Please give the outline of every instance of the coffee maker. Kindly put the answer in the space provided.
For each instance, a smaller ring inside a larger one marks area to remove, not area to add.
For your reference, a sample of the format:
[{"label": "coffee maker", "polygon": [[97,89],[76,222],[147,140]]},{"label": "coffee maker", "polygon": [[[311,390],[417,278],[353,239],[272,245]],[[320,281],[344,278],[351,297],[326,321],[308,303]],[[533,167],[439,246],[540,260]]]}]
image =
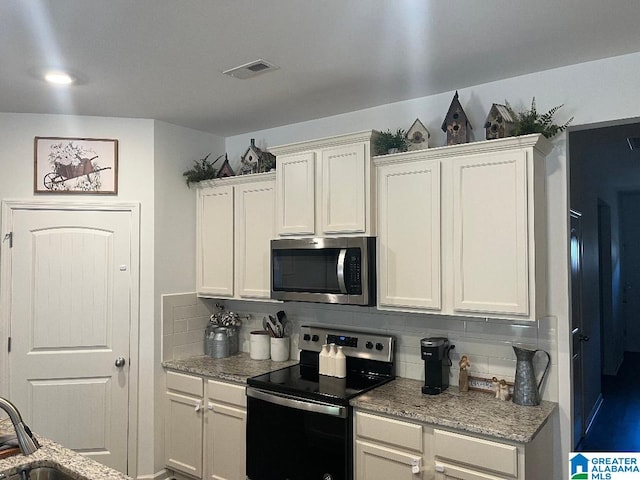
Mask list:
[{"label": "coffee maker", "polygon": [[425,382],[421,393],[433,395],[441,393],[449,387],[449,373],[452,363],[449,356],[449,352],[456,346],[450,345],[448,339],[443,337],[431,337],[421,339],[421,357],[425,363]]}]

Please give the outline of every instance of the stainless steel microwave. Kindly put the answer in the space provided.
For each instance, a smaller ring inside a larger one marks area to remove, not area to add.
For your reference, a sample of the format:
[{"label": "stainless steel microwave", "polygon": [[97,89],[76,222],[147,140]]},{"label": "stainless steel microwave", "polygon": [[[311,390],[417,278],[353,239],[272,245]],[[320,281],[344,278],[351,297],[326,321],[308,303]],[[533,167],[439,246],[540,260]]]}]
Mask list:
[{"label": "stainless steel microwave", "polygon": [[375,266],[376,250],[376,237],[340,237],[334,238],[279,239],[271,240],[271,298],[279,300],[372,306],[376,304],[376,270]]}]

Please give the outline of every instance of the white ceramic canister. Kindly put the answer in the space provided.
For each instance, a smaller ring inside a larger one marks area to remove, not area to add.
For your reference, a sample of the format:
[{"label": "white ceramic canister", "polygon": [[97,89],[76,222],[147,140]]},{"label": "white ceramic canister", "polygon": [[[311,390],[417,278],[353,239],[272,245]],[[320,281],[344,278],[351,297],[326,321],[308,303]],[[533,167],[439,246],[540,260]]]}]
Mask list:
[{"label": "white ceramic canister", "polygon": [[290,346],[289,337],[271,337],[270,340],[271,356],[271,360],[280,362],[281,361],[285,361],[289,359]]},{"label": "white ceramic canister", "polygon": [[256,331],[250,331],[250,358],[256,360],[265,360],[270,358],[270,337],[267,331],[258,330]]}]

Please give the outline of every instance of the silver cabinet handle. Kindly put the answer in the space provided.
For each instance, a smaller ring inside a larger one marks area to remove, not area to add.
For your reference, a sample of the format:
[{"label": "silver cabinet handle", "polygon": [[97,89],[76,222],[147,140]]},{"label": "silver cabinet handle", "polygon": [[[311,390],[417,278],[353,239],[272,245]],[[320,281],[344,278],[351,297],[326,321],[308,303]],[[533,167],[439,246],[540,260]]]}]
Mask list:
[{"label": "silver cabinet handle", "polygon": [[342,248],[339,253],[337,267],[337,276],[339,287],[342,294],[348,294],[345,282],[345,261],[347,250]]},{"label": "silver cabinet handle", "polygon": [[123,367],[124,366],[126,362],[124,358],[122,357],[117,357],[115,361],[115,366],[119,368]]}]

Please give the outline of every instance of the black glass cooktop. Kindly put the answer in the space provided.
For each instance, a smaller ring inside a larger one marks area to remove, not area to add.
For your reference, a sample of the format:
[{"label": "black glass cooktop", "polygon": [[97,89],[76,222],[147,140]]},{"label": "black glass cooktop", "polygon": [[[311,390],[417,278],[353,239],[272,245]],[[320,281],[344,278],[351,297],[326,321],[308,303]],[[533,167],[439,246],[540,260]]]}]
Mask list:
[{"label": "black glass cooktop", "polygon": [[346,378],[339,378],[319,375],[317,368],[299,364],[247,379],[248,386],[269,391],[282,393],[308,399],[314,399],[320,401],[342,405],[347,405],[350,399],[366,391],[381,385],[393,379],[393,376],[382,376],[350,373]]}]

